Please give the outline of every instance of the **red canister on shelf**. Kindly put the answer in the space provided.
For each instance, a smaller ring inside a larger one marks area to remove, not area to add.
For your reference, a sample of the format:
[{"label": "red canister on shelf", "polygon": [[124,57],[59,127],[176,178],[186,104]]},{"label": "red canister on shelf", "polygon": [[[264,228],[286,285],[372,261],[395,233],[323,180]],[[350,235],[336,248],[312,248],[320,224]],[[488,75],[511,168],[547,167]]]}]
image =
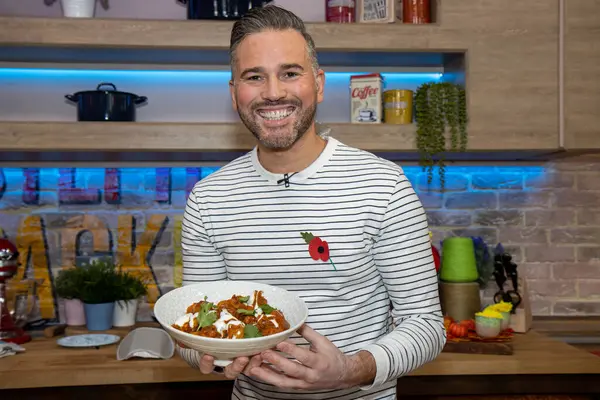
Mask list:
[{"label": "red canister on shelf", "polygon": [[326,0],[326,22],[343,23],[351,23],[355,22],[355,0]]},{"label": "red canister on shelf", "polygon": [[431,17],[430,0],[403,0],[403,23],[412,24],[424,24],[431,23]]}]

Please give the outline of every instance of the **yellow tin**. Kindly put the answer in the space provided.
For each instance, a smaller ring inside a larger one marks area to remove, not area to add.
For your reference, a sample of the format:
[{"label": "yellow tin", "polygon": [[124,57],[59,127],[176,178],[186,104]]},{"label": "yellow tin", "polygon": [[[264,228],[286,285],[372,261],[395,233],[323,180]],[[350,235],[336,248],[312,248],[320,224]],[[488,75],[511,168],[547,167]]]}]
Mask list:
[{"label": "yellow tin", "polygon": [[384,92],[384,117],[385,123],[392,124],[411,124],[413,117],[413,92],[410,90],[388,90]]}]

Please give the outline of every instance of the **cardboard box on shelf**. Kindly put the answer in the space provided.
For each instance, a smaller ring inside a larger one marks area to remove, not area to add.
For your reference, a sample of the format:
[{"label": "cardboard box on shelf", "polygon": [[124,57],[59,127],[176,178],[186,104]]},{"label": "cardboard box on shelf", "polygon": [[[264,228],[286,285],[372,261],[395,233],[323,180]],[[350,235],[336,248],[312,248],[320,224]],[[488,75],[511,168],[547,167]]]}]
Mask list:
[{"label": "cardboard box on shelf", "polygon": [[357,0],[357,17],[356,21],[359,23],[392,23],[397,21],[401,21],[401,14],[398,13],[402,10],[401,4],[401,0]]}]

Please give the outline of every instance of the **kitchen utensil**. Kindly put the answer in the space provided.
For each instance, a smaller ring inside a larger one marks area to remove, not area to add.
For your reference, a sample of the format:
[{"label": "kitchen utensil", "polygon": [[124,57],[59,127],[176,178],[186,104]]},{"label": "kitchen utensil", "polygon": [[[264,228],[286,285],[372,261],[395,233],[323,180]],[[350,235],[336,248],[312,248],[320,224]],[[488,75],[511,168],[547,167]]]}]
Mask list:
[{"label": "kitchen utensil", "polygon": [[[72,102],[77,104],[77,116],[79,121],[106,121],[129,122],[136,120],[136,107],[148,101],[147,97],[126,92],[118,91],[115,85],[111,83],[101,83],[97,85],[96,90],[82,91],[65,95],[66,98]],[[103,87],[109,87],[112,89],[100,89]]]},{"label": "kitchen utensil", "polygon": [[73,347],[77,348],[98,347],[112,344],[118,342],[120,339],[120,337],[116,335],[106,334],[84,334],[80,335],[76,335],[68,336],[61,338],[57,340],[57,344],[64,347]]},{"label": "kitchen utensil", "polygon": [[[18,259],[19,253],[15,245],[7,239],[0,237],[0,340],[6,342],[10,342],[18,344],[22,344],[30,341],[31,337],[25,333],[21,326],[14,318],[8,307],[7,285],[7,281],[11,279],[17,272],[19,263]],[[17,316],[20,320],[21,315],[28,315],[29,313],[21,307],[18,311]],[[19,305],[23,305],[22,301]]]},{"label": "kitchen utensil", "polygon": [[[510,254],[502,252],[500,253],[497,252],[494,257],[494,271],[493,275],[497,284],[499,290],[494,294],[494,302],[498,303],[502,301],[507,302],[512,304],[511,314],[515,313],[517,308],[522,300],[521,296],[518,291],[518,287],[516,271],[517,266],[512,261]],[[504,291],[504,285],[507,279],[505,272],[507,265],[513,284],[513,290]]]},{"label": "kitchen utensil", "polygon": [[241,18],[250,9],[258,7],[262,7],[274,0],[177,0],[178,3],[187,6],[187,19],[192,20],[206,19],[219,20],[236,20]]},{"label": "kitchen utensil", "polygon": [[517,264],[512,261],[512,257],[508,254],[503,254],[502,260],[507,277],[511,279],[513,286],[514,291],[518,292],[518,277],[517,268],[518,268]]}]

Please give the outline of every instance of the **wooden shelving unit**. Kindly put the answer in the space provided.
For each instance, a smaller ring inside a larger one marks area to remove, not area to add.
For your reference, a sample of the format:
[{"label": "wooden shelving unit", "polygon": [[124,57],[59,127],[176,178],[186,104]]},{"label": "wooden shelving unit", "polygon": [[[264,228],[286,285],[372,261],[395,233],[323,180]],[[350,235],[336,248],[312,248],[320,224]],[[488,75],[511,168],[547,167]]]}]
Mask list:
[{"label": "wooden shelving unit", "polygon": [[[189,151],[243,151],[251,149],[255,143],[255,139],[242,124],[228,123],[155,123],[79,122],[2,122],[0,126],[0,135],[3,139],[2,149],[6,151],[81,151],[92,150],[105,151],[151,151],[155,152],[172,151],[176,152]],[[372,125],[368,126],[351,124],[325,124],[332,128],[332,135],[345,143],[371,151],[386,151],[390,149],[399,149],[405,151],[414,151],[415,125]]]},{"label": "wooden shelving unit", "polygon": [[[250,149],[254,144],[254,138],[242,124],[228,123],[151,123],[135,122],[129,123],[107,122],[0,122],[1,149],[5,151],[83,151],[88,150],[119,151],[241,151]],[[416,151],[415,143],[416,125],[369,124],[369,125],[345,123],[323,124],[331,129],[331,135],[349,145],[375,152],[386,152],[393,151],[412,152]],[[533,135],[525,137],[510,136],[507,131],[507,135],[503,139],[503,150],[512,151],[532,151],[549,152],[556,149],[551,146],[546,146]],[[498,150],[496,143],[488,138],[472,137],[469,150],[474,152]]]},{"label": "wooden shelving unit", "polygon": [[[15,46],[44,46],[146,48],[201,50],[228,50],[232,22],[207,21],[91,19],[0,17],[0,43]],[[450,46],[453,41],[446,39],[438,46],[430,41],[432,36],[441,36],[440,26],[412,26],[400,24],[368,26],[369,34],[367,38],[364,34],[365,25],[346,24],[309,23],[308,28],[320,50],[350,51],[359,50],[388,51],[429,48],[432,44],[440,49]]]},{"label": "wooden shelving unit", "polygon": [[[344,24],[308,23],[307,27],[314,38],[319,52],[328,65],[342,67],[364,65],[379,68],[397,66],[409,60],[415,68],[421,67],[419,56],[440,59],[445,79],[466,82],[469,120],[469,152],[474,154],[481,151],[500,152],[521,159],[525,153],[551,153],[560,151],[558,110],[559,106],[559,8],[557,0],[530,0],[526,2],[512,2],[509,8],[502,2],[471,0],[445,0],[439,4],[436,24],[429,25],[383,24]],[[232,23],[211,21],[38,18],[0,18],[0,66],[26,64],[41,67],[50,63],[74,66],[85,63],[125,65],[133,58],[151,64],[159,64],[164,68],[180,63],[196,66],[217,62],[226,67],[226,57]],[[209,151],[226,151],[251,148],[253,138],[236,124],[214,123],[185,124],[173,123],[97,124],[86,123],[0,122],[0,151],[50,151],[57,148],[67,151],[121,150],[176,151],[182,150]],[[414,152],[415,127],[334,124],[334,134],[346,143],[372,151]]]}]

